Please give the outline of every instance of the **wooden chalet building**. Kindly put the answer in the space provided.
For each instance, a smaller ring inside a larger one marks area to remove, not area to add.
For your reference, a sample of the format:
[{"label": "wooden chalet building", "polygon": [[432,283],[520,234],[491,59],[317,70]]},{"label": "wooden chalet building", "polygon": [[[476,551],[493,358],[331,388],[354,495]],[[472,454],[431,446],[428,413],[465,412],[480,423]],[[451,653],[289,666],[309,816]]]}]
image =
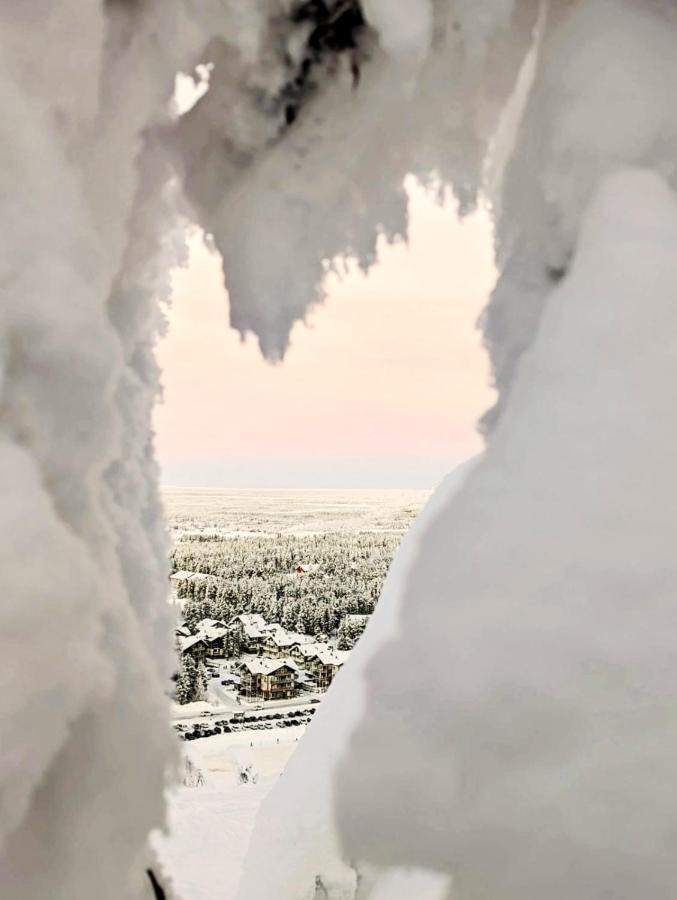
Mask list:
[{"label": "wooden chalet building", "polygon": [[340,651],[332,649],[325,644],[315,643],[294,648],[293,658],[297,664],[311,674],[319,690],[326,691],[331,684],[350,654],[349,651]]},{"label": "wooden chalet building", "polygon": [[204,619],[198,623],[196,630],[196,634],[204,640],[207,646],[207,656],[214,658],[223,658],[232,654],[233,639],[225,623],[221,621],[210,619]]},{"label": "wooden chalet building", "polygon": [[229,630],[223,622],[211,619],[205,619],[198,623],[194,634],[185,624],[176,627],[175,632],[178,650],[181,654],[190,653],[196,660],[208,658],[224,658],[232,655],[233,647],[233,640]]},{"label": "wooden chalet building", "polygon": [[179,651],[182,656],[188,654],[194,658],[196,662],[205,659],[208,654],[208,646],[206,640],[202,637],[198,635],[192,635],[188,637],[178,637],[177,642]]},{"label": "wooden chalet building", "polygon": [[266,627],[266,632],[262,646],[263,654],[270,658],[282,658],[289,657],[295,648],[301,646],[314,643],[314,639],[310,636],[288,631],[278,624],[273,624]]},{"label": "wooden chalet building", "polygon": [[240,675],[240,694],[246,698],[261,698],[265,700],[275,700],[291,698],[295,696],[297,688],[297,676],[298,668],[292,659],[282,659],[278,660],[258,658],[244,661],[238,665],[238,671]]},{"label": "wooden chalet building", "polygon": [[251,613],[247,614],[241,614],[233,618],[229,624],[229,628],[232,632],[236,642],[245,653],[257,653],[261,652],[266,632],[267,625],[263,616],[256,613]]}]

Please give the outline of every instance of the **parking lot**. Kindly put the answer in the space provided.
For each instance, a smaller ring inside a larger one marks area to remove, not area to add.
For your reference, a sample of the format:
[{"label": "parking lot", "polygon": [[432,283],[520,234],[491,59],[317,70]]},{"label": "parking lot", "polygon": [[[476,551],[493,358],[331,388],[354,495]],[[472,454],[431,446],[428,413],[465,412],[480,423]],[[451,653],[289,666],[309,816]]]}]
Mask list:
[{"label": "parking lot", "polygon": [[274,712],[266,713],[252,712],[235,714],[232,718],[185,724],[179,723],[173,725],[181,740],[189,741],[218,735],[250,731],[269,730],[276,728],[293,728],[308,724],[316,709],[294,709],[288,712]]}]

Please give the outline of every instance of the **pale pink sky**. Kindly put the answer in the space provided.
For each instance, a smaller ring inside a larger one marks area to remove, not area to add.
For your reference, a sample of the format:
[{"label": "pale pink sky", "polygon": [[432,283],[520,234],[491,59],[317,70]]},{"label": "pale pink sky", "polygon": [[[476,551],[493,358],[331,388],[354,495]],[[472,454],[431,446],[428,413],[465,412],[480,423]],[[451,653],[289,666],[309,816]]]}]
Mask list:
[{"label": "pale pink sky", "polygon": [[488,219],[482,211],[460,224],[451,206],[440,208],[418,189],[412,189],[410,245],[381,246],[378,265],[365,277],[355,269],[342,279],[330,278],[327,303],[312,310],[307,324],[296,324],[285,360],[276,366],[263,361],[253,336],[243,343],[227,324],[227,300],[218,258],[210,254],[198,239],[193,243],[189,268],[175,272],[169,335],[157,349],[164,381],[164,401],[156,411],[157,446],[165,484],[246,487],[432,487],[444,473],[482,447],[474,423],[492,401],[488,364],[475,323],[495,280]]}]

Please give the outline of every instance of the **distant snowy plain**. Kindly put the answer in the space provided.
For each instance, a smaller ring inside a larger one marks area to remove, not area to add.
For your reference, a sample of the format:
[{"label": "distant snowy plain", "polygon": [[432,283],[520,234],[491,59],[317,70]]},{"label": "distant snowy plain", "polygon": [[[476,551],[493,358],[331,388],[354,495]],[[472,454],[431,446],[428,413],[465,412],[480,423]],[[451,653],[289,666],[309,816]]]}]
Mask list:
[{"label": "distant snowy plain", "polygon": [[162,496],[172,533],[217,533],[225,537],[270,534],[302,534],[361,531],[405,531],[429,497],[431,491],[419,490],[354,489],[264,490],[232,490],[212,488],[163,487]]}]

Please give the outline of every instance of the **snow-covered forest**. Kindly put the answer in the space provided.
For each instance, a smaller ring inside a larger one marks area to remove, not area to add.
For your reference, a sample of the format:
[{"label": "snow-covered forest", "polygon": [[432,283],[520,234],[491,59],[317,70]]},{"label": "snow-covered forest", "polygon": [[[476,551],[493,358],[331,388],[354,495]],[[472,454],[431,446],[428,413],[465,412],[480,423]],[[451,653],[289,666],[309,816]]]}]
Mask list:
[{"label": "snow-covered forest", "polygon": [[[408,236],[406,176],[455,201],[461,216],[482,201],[492,212],[498,280],[482,322],[499,398],[483,421],[487,450],[455,485],[442,486],[396,556],[370,626],[258,816],[240,889],[242,900],[448,898],[505,900],[674,899],[677,753],[674,689],[677,679],[674,527],[677,384],[677,105],[677,6],[667,0],[23,0],[0,8],[2,298],[0,302],[0,569],[3,578],[0,797],[0,894],[16,900],[148,900],[156,866],[148,834],[165,823],[167,787],[178,780],[178,748],[169,727],[164,687],[172,667],[166,534],[150,420],[161,382],[153,355],[172,269],[185,262],[187,228],[195,225],[222,260],[233,329],[254,334],[267,359],[282,360],[293,324],[324,298],[324,277],[350,259],[368,272],[380,243]],[[178,109],[174,90],[180,73],[194,81],[194,97]]]},{"label": "snow-covered forest", "polygon": [[[280,622],[284,628],[310,635],[335,632],[346,614],[371,614],[378,600],[388,567],[402,536],[363,534],[323,535],[299,537],[287,537],[214,539],[209,541],[182,540],[174,547],[172,559],[175,569],[206,573],[216,577],[208,580],[189,580],[178,587],[178,596],[184,600],[183,615],[188,625],[194,626],[203,619],[210,618],[228,622],[242,612],[262,613],[267,622]],[[314,568],[300,576],[294,574],[294,567],[303,562]]]}]

